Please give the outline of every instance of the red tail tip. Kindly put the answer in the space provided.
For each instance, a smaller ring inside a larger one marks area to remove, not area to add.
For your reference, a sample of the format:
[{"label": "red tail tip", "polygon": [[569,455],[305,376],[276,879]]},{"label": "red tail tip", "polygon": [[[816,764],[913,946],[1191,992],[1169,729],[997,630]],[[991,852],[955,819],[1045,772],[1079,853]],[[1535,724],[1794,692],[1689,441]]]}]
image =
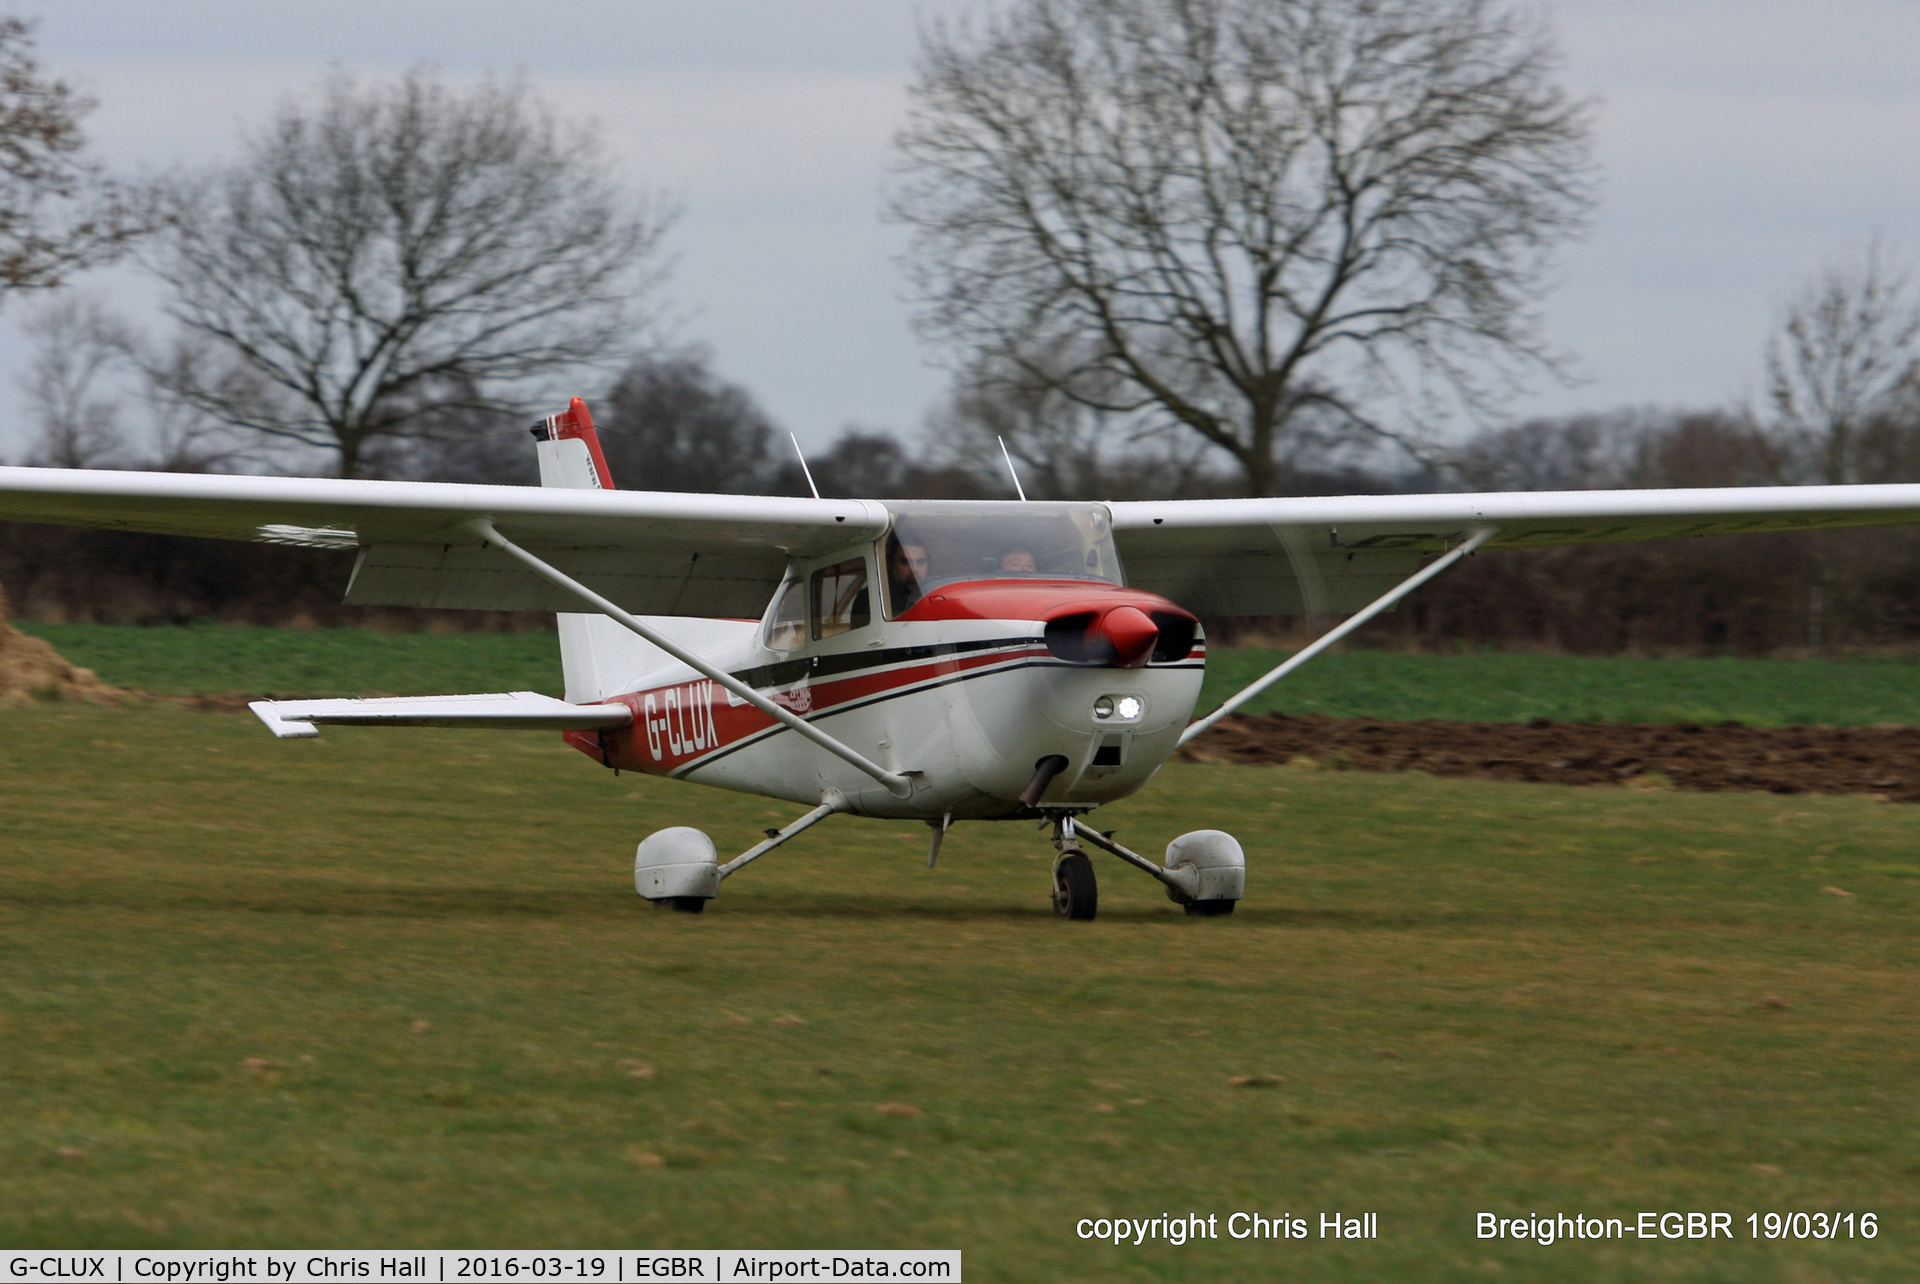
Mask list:
[{"label": "red tail tip", "polygon": [[597,434],[589,408],[583,399],[577,396],[572,398],[566,410],[549,418],[547,422],[550,438],[554,440],[573,438],[582,440],[587,447],[602,488],[615,489]]}]

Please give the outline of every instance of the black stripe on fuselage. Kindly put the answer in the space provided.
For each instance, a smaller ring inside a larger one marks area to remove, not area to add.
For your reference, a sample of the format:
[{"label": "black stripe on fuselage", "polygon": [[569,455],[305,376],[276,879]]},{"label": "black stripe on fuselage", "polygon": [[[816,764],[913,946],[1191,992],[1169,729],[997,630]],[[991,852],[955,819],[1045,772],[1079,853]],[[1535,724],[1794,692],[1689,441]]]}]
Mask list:
[{"label": "black stripe on fuselage", "polygon": [[[987,665],[961,672],[922,679],[803,715],[804,720],[809,722],[865,708],[886,701],[952,684],[1033,667],[1083,669],[1101,666],[1035,657],[1021,661]],[[676,780],[789,728],[777,722],[665,773]],[[977,650],[992,646],[1011,647],[1037,644],[1041,639],[1015,639],[993,643],[963,644],[950,650]],[[878,652],[866,657],[871,668],[885,667],[880,656],[909,652],[936,653],[942,648],[900,648],[892,652]],[[1204,669],[1204,659],[1196,661],[1181,661],[1149,666],[1154,671]]]},{"label": "black stripe on fuselage", "polygon": [[1003,638],[818,655],[771,663],[736,672],[732,676],[754,688],[781,687],[806,677],[835,677],[897,663],[927,660],[988,650],[1044,644],[1044,637]]}]

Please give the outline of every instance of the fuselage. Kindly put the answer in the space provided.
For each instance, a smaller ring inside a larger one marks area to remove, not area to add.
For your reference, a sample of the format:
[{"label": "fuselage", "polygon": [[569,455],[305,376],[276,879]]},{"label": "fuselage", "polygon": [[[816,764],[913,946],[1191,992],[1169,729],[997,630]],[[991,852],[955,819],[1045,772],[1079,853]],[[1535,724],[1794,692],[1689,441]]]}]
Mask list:
[{"label": "fuselage", "polygon": [[1044,808],[1088,808],[1124,797],[1145,785],[1168,759],[1191,715],[1204,673],[1204,644],[1192,615],[1162,597],[1110,583],[1025,577],[977,578],[935,586],[887,619],[868,608],[857,624],[822,636],[818,622],[804,642],[782,648],[781,593],[761,622],[744,621],[704,657],[890,770],[912,774],[914,792],[905,800],[775,722],[770,716],[681,664],[657,670],[614,699],[634,710],[633,724],[616,733],[568,732],[568,741],[605,765],[812,804],[836,789],[855,813],[894,818],[992,819],[1034,814],[1019,800],[1041,761],[1056,754],[1068,760],[1038,800]]}]

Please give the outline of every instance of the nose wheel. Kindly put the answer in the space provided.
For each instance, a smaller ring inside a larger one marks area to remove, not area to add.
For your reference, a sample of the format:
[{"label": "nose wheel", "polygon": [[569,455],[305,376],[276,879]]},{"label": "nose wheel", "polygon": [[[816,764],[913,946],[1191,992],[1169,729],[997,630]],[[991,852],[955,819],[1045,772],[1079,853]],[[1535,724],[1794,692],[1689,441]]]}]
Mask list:
[{"label": "nose wheel", "polygon": [[1061,856],[1055,865],[1053,903],[1057,915],[1070,920],[1091,920],[1096,917],[1098,893],[1096,877],[1090,859],[1081,851],[1072,851]]},{"label": "nose wheel", "polygon": [[1053,905],[1057,915],[1068,920],[1088,921],[1096,917],[1098,894],[1095,873],[1091,862],[1077,841],[1070,816],[1060,815],[1054,818],[1054,846],[1059,854],[1053,866],[1054,878]]}]

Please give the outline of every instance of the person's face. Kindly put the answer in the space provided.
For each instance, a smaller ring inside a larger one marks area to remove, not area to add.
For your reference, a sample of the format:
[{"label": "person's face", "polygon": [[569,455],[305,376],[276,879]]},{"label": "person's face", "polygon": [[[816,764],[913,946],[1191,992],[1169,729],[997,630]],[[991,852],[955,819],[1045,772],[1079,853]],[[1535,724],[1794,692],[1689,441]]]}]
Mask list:
[{"label": "person's face", "polygon": [[1027,550],[1012,550],[1003,555],[1000,569],[1007,572],[1018,573],[1033,573],[1037,571],[1037,564],[1034,554]]},{"label": "person's face", "polygon": [[901,582],[912,581],[917,583],[925,577],[929,564],[924,546],[902,544],[895,549],[890,564],[892,578]]}]

